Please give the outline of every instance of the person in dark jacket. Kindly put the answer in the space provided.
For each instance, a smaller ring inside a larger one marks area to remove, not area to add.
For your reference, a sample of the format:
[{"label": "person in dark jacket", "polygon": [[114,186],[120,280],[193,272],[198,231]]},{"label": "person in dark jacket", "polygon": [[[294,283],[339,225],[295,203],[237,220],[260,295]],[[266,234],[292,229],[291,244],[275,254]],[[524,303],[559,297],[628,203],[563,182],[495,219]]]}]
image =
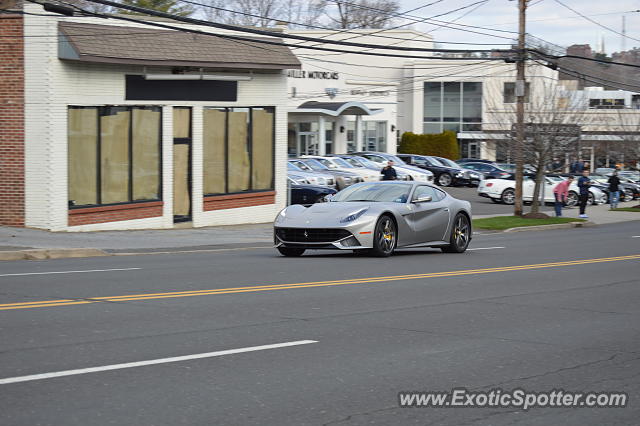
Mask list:
[{"label": "person in dark jacket", "polygon": [[392,161],[388,161],[387,166],[384,167],[381,171],[382,176],[382,180],[386,181],[387,180],[395,180],[397,179],[397,175],[396,171],[393,167],[394,162]]},{"label": "person in dark jacket", "polygon": [[608,180],[609,189],[609,193],[610,209],[614,209],[618,207],[619,198],[620,196],[619,188],[620,180],[617,171],[614,171],[612,175]]},{"label": "person in dark jacket", "polygon": [[584,169],[581,176],[578,180],[577,184],[579,189],[579,218],[588,218],[585,212],[587,202],[588,202],[589,191],[589,187],[591,184],[589,177],[589,171],[586,169]]}]

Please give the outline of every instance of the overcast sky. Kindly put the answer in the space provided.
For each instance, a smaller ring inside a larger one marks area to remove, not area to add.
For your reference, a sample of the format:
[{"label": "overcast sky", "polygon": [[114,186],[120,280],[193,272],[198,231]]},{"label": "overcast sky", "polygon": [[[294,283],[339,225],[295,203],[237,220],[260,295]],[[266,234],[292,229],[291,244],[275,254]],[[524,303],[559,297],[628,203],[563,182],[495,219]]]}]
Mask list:
[{"label": "overcast sky", "polygon": [[[595,49],[603,36],[607,54],[622,50],[622,37],[580,17],[554,0],[531,0],[527,15],[527,32],[553,43],[566,47],[572,44],[589,44]],[[620,32],[622,28],[622,15],[626,16],[627,36],[640,40],[640,12],[631,12],[640,9],[640,0],[560,0],[565,4],[603,25]],[[510,31],[517,31],[518,19],[517,1],[503,0],[488,0],[488,2],[445,15],[436,19],[451,21],[456,20],[457,23]],[[509,41],[493,37],[440,28],[431,33],[436,41],[446,41],[488,43],[504,43]],[[410,13],[420,17],[428,17],[454,10],[477,2],[479,0],[444,0],[439,3]],[[400,0],[402,12],[436,1],[437,0]],[[626,50],[636,46],[640,48],[640,41],[626,38]],[[415,28],[425,31],[432,30],[434,26],[416,23]],[[491,32],[496,35],[511,36],[507,33]],[[457,47],[443,44],[443,47]]]}]

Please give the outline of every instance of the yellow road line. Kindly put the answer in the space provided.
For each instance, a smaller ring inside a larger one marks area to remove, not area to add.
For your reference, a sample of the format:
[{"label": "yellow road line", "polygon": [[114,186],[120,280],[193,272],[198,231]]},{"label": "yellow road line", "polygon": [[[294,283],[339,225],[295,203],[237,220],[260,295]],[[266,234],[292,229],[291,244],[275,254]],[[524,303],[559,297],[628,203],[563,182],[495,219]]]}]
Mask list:
[{"label": "yellow road line", "polygon": [[356,278],[341,280],[324,281],[239,287],[218,289],[196,290],[175,292],[153,293],[133,294],[118,296],[89,298],[81,301],[68,299],[51,300],[5,304],[0,304],[0,310],[26,309],[31,308],[63,306],[109,302],[144,300],[226,294],[279,290],[299,288],[306,288],[382,282],[428,278],[446,277],[527,270],[598,263],[640,259],[640,254],[623,256],[555,262],[537,264],[475,269],[416,274],[391,276]]}]

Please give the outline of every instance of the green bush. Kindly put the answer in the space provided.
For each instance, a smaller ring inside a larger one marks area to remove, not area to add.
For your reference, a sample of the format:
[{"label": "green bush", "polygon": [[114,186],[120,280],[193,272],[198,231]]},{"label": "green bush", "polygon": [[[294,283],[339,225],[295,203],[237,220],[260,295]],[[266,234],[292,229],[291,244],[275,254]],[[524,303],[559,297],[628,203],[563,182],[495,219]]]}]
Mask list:
[{"label": "green bush", "polygon": [[398,150],[399,153],[407,153],[421,155],[430,155],[442,157],[454,160],[459,159],[459,149],[456,137],[456,132],[452,131],[444,131],[443,133],[437,134],[415,134],[411,132],[406,132],[402,134],[401,141]]}]

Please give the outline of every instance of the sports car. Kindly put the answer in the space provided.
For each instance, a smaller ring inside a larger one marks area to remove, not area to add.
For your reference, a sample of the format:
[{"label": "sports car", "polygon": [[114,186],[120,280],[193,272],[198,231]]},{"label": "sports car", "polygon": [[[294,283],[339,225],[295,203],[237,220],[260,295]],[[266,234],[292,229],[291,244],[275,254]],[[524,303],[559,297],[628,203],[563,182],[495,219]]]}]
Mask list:
[{"label": "sports car", "polygon": [[456,199],[434,185],[416,182],[384,181],[355,184],[339,192],[326,203],[314,204],[307,208],[300,205],[289,206],[279,213],[274,222],[274,244],[283,256],[300,256],[308,249],[329,249],[352,250],[382,257],[390,256],[397,247],[438,247],[449,253],[461,253],[466,250],[472,237],[470,202]]}]

